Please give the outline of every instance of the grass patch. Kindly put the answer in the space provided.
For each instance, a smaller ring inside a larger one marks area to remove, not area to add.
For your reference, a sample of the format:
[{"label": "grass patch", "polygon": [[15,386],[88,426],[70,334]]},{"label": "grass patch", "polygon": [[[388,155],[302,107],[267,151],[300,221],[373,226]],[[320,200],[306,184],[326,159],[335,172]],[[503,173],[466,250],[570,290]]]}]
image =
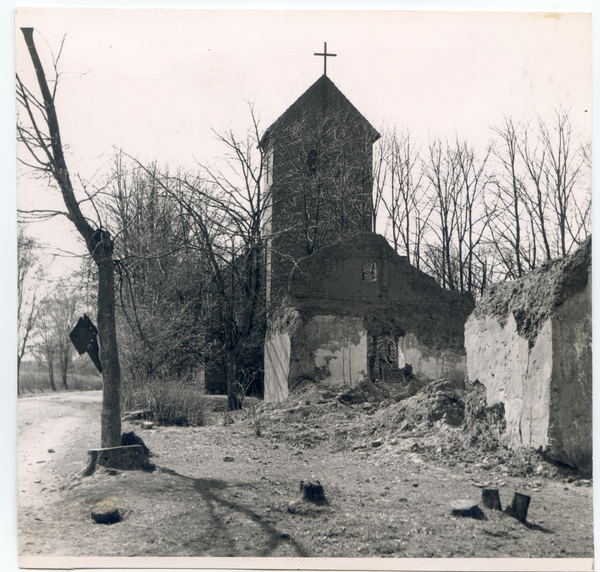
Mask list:
[{"label": "grass patch", "polygon": [[[20,371],[19,385],[21,394],[53,393],[47,372],[33,371]],[[87,375],[69,374],[67,378],[68,391],[90,391],[102,389],[102,377],[98,375]],[[65,391],[61,377],[55,377],[55,384],[57,392]]]}]

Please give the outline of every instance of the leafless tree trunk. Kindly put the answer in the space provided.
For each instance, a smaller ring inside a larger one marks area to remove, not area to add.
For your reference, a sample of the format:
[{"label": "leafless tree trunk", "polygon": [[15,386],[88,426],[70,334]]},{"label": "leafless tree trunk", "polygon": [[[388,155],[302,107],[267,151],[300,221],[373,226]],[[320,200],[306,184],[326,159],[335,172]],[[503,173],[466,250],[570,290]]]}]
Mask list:
[{"label": "leafless tree trunk", "polygon": [[[576,149],[573,142],[574,132],[567,112],[562,109],[555,109],[554,123],[549,126],[540,121],[539,126],[540,140],[546,151],[546,162],[544,170],[544,176],[548,199],[558,226],[557,247],[559,256],[564,257],[569,254],[571,243],[579,244],[585,237],[587,233],[580,235],[581,227],[573,229],[571,212],[577,199],[574,192],[582,176],[585,163],[585,158]],[[569,232],[572,239],[569,245]]]},{"label": "leafless tree trunk", "polygon": [[546,260],[552,260],[552,255],[550,245],[549,235],[547,227],[547,214],[548,198],[544,182],[546,167],[546,155],[547,151],[544,145],[539,141],[535,144],[531,142],[529,130],[525,129],[523,133],[523,139],[519,148],[522,157],[529,177],[535,188],[535,193],[529,196],[532,206],[532,213],[535,215],[536,235],[539,235],[543,244],[544,253]]},{"label": "leafless tree trunk", "polygon": [[[439,256],[441,256],[437,269],[442,287],[452,290],[457,289],[453,260],[453,241],[457,228],[457,218],[458,214],[455,208],[458,194],[462,191],[462,182],[460,176],[460,167],[456,154],[447,143],[443,146],[440,140],[436,140],[429,145],[429,156],[427,160],[426,175],[433,193],[434,209],[438,217],[438,224],[430,226],[440,242]],[[433,262],[429,261],[430,267],[433,267]]]},{"label": "leafless tree trunk", "polygon": [[101,420],[101,447],[120,446],[121,434],[120,386],[121,381],[115,321],[114,265],[113,256],[113,241],[108,231],[102,227],[94,228],[83,214],[75,195],[64,156],[57,114],[54,103],[54,93],[50,92],[44,71],[34,43],[33,28],[21,28],[34,67],[42,97],[40,102],[17,76],[17,98],[29,122],[27,127],[21,124],[17,127],[19,139],[27,148],[33,158],[34,167],[52,176],[59,187],[71,221],[84,239],[89,253],[98,266],[98,325],[103,373],[103,400]]},{"label": "leafless tree trunk", "polygon": [[458,261],[460,276],[460,292],[474,292],[476,282],[481,280],[480,273],[475,270],[474,263],[476,252],[484,240],[488,228],[489,222],[483,207],[485,203],[485,193],[490,181],[490,177],[486,170],[491,152],[491,147],[487,148],[481,159],[477,158],[474,150],[465,142],[461,143],[456,141],[456,158],[460,170],[462,182],[462,192],[454,195],[455,208],[457,212],[457,230],[459,245]]},{"label": "leafless tree trunk", "polygon": [[224,161],[231,169],[227,172],[205,169],[201,177],[181,178],[157,177],[156,181],[164,193],[179,205],[185,214],[189,231],[188,245],[201,255],[204,262],[202,281],[213,300],[207,326],[207,337],[213,341],[227,380],[228,409],[233,410],[241,408],[240,387],[244,386],[240,379],[244,354],[259,346],[262,355],[266,305],[265,307],[262,262],[264,242],[262,234],[266,208],[266,198],[262,186],[263,163],[262,150],[258,145],[259,130],[256,119],[252,113],[253,127],[242,140],[230,133],[218,137],[228,150]]}]

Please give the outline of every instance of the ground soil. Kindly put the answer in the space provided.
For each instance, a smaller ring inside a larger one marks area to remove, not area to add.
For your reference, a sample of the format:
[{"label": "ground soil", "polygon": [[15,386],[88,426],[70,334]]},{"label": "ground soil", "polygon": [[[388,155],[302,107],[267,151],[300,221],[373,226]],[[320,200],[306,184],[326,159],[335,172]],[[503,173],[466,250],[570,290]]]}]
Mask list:
[{"label": "ground soil", "polygon": [[[400,404],[380,402],[349,405],[318,387],[302,388],[285,403],[228,414],[212,411],[207,427],[156,427],[144,430],[139,422],[124,422],[123,431],[136,431],[154,455],[151,459],[158,467],[154,472],[99,470],[85,479],[74,476],[86,465],[87,449],[99,447],[101,392],[68,393],[20,398],[18,408],[19,547],[21,556],[207,556],[456,558],[560,557],[589,558],[593,556],[592,483],[548,464],[533,453],[515,454],[476,436],[441,419],[423,420],[399,412]],[[503,508],[509,504],[515,491],[532,496],[526,524],[482,506],[481,497],[483,487],[498,488]],[[110,497],[119,507],[123,521],[112,525],[94,524],[90,515],[93,504]],[[300,481],[320,481],[330,504],[321,506],[298,502]],[[450,516],[450,502],[459,499],[473,499],[484,509],[486,520]],[[213,410],[224,406],[219,396],[211,401]],[[259,421],[261,437],[255,435]]]}]

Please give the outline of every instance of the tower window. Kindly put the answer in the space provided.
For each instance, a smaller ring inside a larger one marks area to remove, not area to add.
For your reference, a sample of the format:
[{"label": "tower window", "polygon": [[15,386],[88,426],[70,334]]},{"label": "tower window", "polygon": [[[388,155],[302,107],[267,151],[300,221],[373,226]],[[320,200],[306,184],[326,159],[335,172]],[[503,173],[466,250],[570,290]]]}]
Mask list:
[{"label": "tower window", "polygon": [[377,281],[377,262],[373,260],[364,260],[362,267],[362,277],[363,281],[373,282]]}]

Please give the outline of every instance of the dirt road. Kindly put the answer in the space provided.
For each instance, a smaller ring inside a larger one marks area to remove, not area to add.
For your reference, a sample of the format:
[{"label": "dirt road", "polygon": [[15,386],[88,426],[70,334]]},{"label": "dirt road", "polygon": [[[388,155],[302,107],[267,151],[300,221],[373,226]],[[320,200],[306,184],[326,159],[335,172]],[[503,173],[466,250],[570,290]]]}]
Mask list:
[{"label": "dirt road", "polygon": [[100,391],[65,393],[24,397],[18,400],[17,421],[17,468],[20,547],[36,545],[36,538],[26,540],[31,532],[36,537],[40,524],[48,520],[47,509],[54,493],[80,468],[85,460],[85,450],[99,446],[101,401],[102,395]]}]

